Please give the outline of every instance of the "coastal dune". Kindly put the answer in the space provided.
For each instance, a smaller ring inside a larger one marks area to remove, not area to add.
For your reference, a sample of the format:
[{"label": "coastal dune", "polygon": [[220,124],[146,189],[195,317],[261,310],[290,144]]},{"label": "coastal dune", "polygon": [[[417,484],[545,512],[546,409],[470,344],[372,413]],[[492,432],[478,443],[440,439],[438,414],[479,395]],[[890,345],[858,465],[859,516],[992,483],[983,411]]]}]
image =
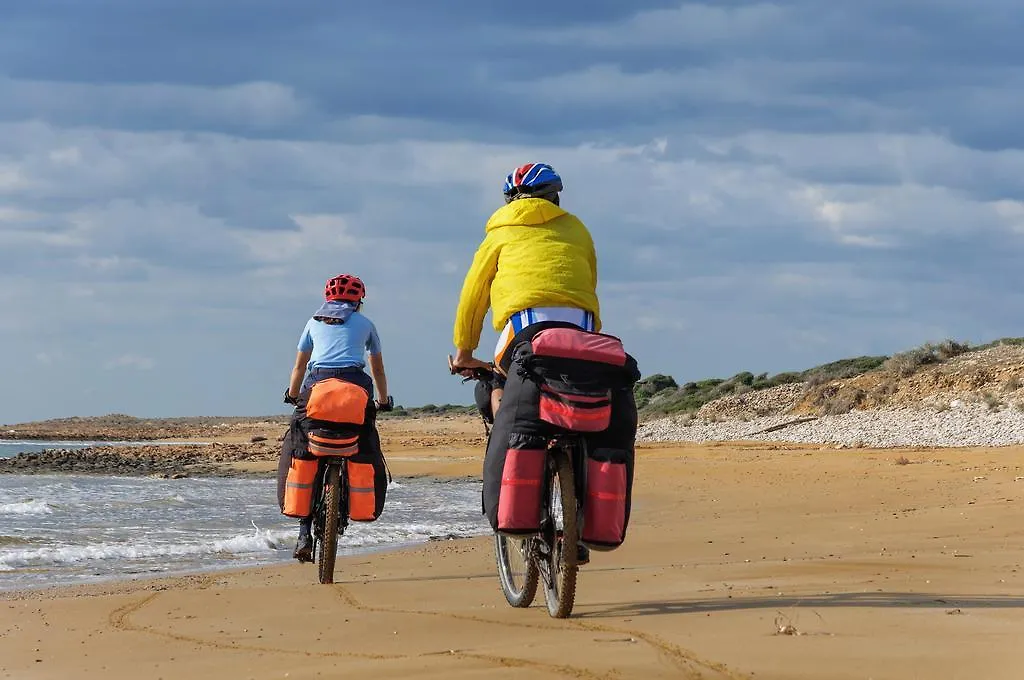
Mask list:
[{"label": "coastal dune", "polygon": [[[723,443],[646,444],[639,450],[633,517],[626,545],[612,553],[597,553],[581,573],[573,619],[551,620],[540,601],[526,611],[507,607],[497,586],[490,538],[447,540],[339,560],[336,585],[318,586],[314,567],[298,564],[164,579],[0,594],[0,678],[305,678],[371,675],[376,678],[570,677],[575,678],[1019,678],[1024,659],[1019,643],[1024,630],[1024,533],[1020,519],[1024,495],[1024,448],[840,450],[811,444]],[[476,441],[424,437],[424,444],[395,451],[391,466],[396,475],[460,476],[479,472]]]}]

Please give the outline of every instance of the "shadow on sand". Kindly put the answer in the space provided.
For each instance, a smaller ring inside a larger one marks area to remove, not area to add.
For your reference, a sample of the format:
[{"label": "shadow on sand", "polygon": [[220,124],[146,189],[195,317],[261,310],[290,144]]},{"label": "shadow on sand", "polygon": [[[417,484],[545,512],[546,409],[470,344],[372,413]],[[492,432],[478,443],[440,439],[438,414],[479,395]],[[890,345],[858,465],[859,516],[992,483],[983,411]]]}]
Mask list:
[{"label": "shadow on sand", "polygon": [[762,609],[858,607],[877,608],[1000,609],[1024,608],[1024,597],[993,595],[948,595],[921,593],[865,593],[857,592],[785,597],[743,597],[707,599],[693,599],[659,602],[613,603],[593,603],[577,608],[576,616],[580,618],[608,618],[686,614]]}]

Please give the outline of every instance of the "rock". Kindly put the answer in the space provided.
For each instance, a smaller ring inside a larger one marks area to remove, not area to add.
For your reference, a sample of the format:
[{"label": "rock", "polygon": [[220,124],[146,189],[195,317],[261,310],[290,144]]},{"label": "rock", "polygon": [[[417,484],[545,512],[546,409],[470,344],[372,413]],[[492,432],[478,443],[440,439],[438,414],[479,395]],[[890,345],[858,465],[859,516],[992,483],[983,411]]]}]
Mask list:
[{"label": "rock", "polygon": [[255,443],[267,441],[267,437],[259,435],[255,436],[253,436],[250,440],[251,443]]},{"label": "rock", "polygon": [[908,407],[855,410],[845,414],[823,416],[815,420],[798,423],[781,429],[772,429],[787,420],[788,416],[770,416],[745,422],[731,421],[682,425],[670,418],[644,423],[638,430],[638,441],[717,441],[734,440],[783,441],[826,444],[839,448],[925,446],[944,447],[999,446],[1024,444],[1024,412],[1018,409],[990,410],[984,403],[964,403],[959,409],[939,413],[929,407],[918,408]]}]

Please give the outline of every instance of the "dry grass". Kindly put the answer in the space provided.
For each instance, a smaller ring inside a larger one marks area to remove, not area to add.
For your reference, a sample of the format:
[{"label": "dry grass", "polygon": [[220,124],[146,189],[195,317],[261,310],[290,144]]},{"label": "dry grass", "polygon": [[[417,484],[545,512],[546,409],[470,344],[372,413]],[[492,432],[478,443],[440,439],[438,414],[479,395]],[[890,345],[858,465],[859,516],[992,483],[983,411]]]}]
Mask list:
[{"label": "dry grass", "polygon": [[990,411],[999,410],[1005,403],[997,396],[989,392],[984,392],[982,395],[982,399]]},{"label": "dry grass", "polygon": [[860,388],[845,387],[840,384],[833,383],[819,387],[817,395],[813,398],[812,403],[816,410],[823,415],[840,415],[848,413],[861,404],[868,394]]},{"label": "dry grass", "polygon": [[912,375],[925,365],[941,363],[966,352],[971,348],[965,343],[961,343],[951,340],[946,340],[936,345],[928,343],[917,348],[891,356],[882,366],[883,370],[899,377],[908,377]]}]

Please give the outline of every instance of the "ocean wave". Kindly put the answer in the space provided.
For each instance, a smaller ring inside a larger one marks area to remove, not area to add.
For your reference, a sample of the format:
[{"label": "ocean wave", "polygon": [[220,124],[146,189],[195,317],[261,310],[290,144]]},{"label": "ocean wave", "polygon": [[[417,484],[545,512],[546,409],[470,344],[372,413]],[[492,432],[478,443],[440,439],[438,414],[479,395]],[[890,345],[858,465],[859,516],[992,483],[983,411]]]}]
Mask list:
[{"label": "ocean wave", "polygon": [[80,546],[69,546],[0,551],[0,570],[7,566],[6,570],[29,567],[63,565],[85,562],[117,559],[126,560],[141,560],[165,557],[174,558],[221,554],[240,554],[259,553],[288,547],[288,539],[294,535],[293,530],[257,530],[253,533],[219,540],[181,544],[127,543],[102,543]]},{"label": "ocean wave", "polygon": [[[290,528],[270,530],[257,529],[252,533],[217,540],[186,543],[114,543],[106,542],[89,545],[49,547],[26,549],[0,549],[0,569],[7,570],[31,567],[71,565],[84,562],[115,560],[141,560],[188,558],[219,555],[250,555],[290,549],[296,531]],[[376,547],[389,544],[422,542],[436,536],[449,536],[468,537],[485,533],[480,526],[412,523],[388,527],[382,531],[371,525],[350,526],[349,531],[339,539],[339,547],[343,552],[353,549]]]},{"label": "ocean wave", "polygon": [[0,515],[41,515],[52,514],[54,508],[42,500],[30,500],[4,504],[0,504]]}]

